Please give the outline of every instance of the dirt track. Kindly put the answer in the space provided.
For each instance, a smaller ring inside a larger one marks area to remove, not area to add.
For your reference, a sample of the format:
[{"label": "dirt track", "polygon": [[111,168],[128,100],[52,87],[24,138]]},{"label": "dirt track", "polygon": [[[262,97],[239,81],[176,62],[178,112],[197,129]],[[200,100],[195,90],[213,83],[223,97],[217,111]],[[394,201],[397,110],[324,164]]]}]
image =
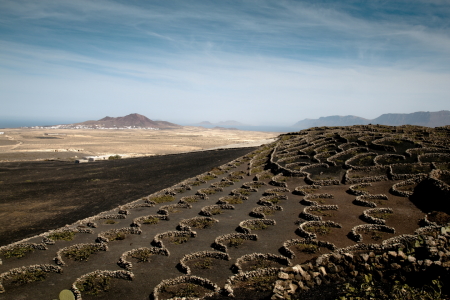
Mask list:
[{"label": "dirt track", "polygon": [[71,162],[54,161],[36,162],[20,162],[0,163],[0,246],[53,229],[60,227],[113,208],[168,187],[187,178],[200,174],[250,152],[255,148],[241,148],[169,155],[95,162],[86,164],[75,164]]}]

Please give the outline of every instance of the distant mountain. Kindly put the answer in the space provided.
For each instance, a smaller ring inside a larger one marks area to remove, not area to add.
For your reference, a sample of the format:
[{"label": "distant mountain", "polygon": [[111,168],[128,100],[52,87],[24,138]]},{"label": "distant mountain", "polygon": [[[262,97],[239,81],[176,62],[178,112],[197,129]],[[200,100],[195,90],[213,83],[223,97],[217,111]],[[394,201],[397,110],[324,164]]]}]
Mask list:
[{"label": "distant mountain", "polygon": [[116,117],[116,118],[108,116],[97,121],[88,121],[80,123],[74,124],[72,125],[98,126],[108,128],[119,127],[117,128],[132,126],[144,128],[150,128],[168,129],[181,128],[182,126],[172,123],[164,121],[153,121],[142,115],[135,113],[122,117]]},{"label": "distant mountain", "polygon": [[351,115],[346,116],[342,116],[334,115],[336,116],[321,117],[318,119],[305,119],[294,124],[293,127],[295,127],[303,129],[312,127],[331,126],[341,126],[362,125],[369,124],[370,120],[355,116]]},{"label": "distant mountain", "polygon": [[377,118],[372,120],[372,124],[377,124],[397,126],[406,124],[424,126],[431,127],[435,127],[447,125],[450,125],[450,111],[443,110],[436,112],[416,112],[408,114],[384,114]]},{"label": "distant mountain", "polygon": [[312,127],[331,126],[343,126],[360,125],[375,124],[395,126],[406,125],[415,125],[431,127],[450,125],[450,111],[444,110],[436,112],[416,112],[408,114],[400,114],[396,113],[384,114],[372,120],[350,115],[348,116],[336,116],[322,117],[318,119],[305,119],[294,124],[293,127],[300,129],[304,129]]},{"label": "distant mountain", "polygon": [[214,126],[211,122],[207,121],[203,121],[203,122],[198,123],[198,125],[203,126]]}]

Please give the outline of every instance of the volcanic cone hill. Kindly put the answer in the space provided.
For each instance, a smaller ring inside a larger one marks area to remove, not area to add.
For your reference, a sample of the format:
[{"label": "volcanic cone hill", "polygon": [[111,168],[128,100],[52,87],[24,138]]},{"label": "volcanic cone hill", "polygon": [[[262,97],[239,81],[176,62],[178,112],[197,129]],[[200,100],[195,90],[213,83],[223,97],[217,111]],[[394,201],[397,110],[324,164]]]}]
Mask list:
[{"label": "volcanic cone hill", "polygon": [[0,248],[3,263],[0,267],[1,292],[0,299],[22,299],[25,294],[40,299],[53,299],[62,289],[70,289],[78,299],[176,299],[182,298],[227,299],[233,296],[237,299],[337,299],[339,292],[350,293],[369,291],[386,294],[387,299],[400,299],[397,292],[419,293],[424,284],[432,289],[423,288],[433,299],[439,291],[442,300],[449,295],[449,286],[441,284],[450,281],[450,234],[448,205],[450,188],[450,127],[382,126],[363,125],[348,127],[320,127],[282,135],[278,140],[237,159],[151,195],[60,229]]},{"label": "volcanic cone hill", "polygon": [[127,127],[154,128],[163,129],[168,129],[181,128],[182,126],[172,123],[165,121],[154,121],[142,115],[135,113],[122,117],[108,117],[108,116],[97,121],[88,121],[80,123],[73,124],[74,126],[79,125],[90,126],[94,126],[106,128],[111,128],[118,127],[116,128]]}]

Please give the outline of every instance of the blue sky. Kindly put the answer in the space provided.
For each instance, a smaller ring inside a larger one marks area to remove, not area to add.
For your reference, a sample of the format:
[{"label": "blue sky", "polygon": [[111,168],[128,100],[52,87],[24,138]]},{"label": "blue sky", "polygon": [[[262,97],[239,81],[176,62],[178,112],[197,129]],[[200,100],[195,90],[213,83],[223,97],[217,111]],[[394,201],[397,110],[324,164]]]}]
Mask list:
[{"label": "blue sky", "polygon": [[265,1],[143,1],[80,0],[74,1],[52,0],[1,0],[0,8],[0,119],[41,120],[47,123],[67,123],[139,113],[151,118],[186,124],[208,120],[212,122],[234,120],[253,125],[291,125],[302,119],[333,115],[356,115],[371,119],[385,113],[409,113],[417,111],[436,111],[450,108],[450,1],[285,1],[281,0]]}]

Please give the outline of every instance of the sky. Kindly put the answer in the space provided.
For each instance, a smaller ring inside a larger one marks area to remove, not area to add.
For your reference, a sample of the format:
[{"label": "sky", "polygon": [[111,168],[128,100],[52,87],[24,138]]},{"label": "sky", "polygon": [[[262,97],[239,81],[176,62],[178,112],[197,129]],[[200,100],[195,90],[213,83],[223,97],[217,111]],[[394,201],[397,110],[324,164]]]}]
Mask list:
[{"label": "sky", "polygon": [[252,125],[289,126],[303,119],[334,115],[353,115],[373,119],[384,113],[410,113],[418,111],[450,110],[450,1],[427,0],[391,1],[325,1],[249,0],[243,1],[173,0],[76,0],[0,0],[0,120],[14,122],[25,121],[50,124],[64,124],[139,113],[153,120],[163,120],[184,125],[206,121],[215,122],[233,120]]}]

